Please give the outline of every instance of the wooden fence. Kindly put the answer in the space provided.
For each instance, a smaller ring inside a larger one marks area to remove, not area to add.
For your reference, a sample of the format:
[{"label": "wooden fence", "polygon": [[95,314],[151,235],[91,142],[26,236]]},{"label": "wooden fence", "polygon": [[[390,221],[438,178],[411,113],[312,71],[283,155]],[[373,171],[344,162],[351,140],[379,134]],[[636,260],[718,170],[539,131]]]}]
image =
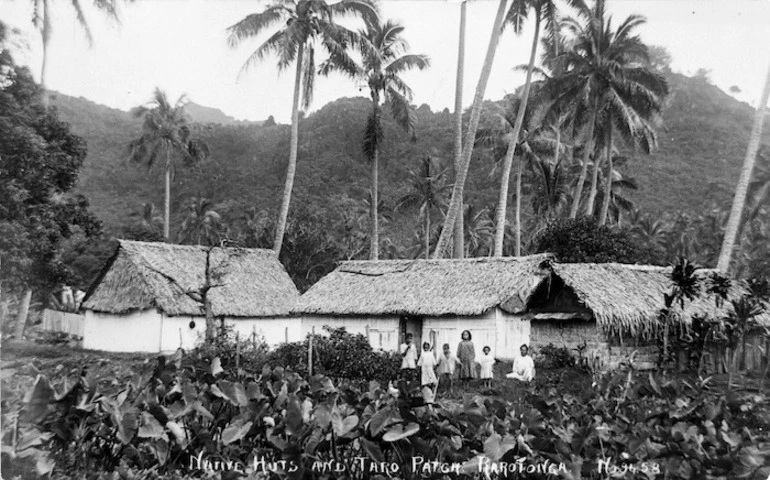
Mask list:
[{"label": "wooden fence", "polygon": [[[763,329],[755,329],[746,334],[746,338],[745,345],[737,345],[737,353],[736,360],[739,371],[748,371],[762,374],[764,371],[770,358],[770,338],[765,333]],[[715,345],[707,349],[704,355],[704,367],[711,373],[726,373],[729,365],[733,357],[733,353],[730,349],[723,346]]]},{"label": "wooden fence", "polygon": [[84,332],[84,315],[48,309],[43,310],[43,318],[42,325],[43,329],[48,331],[65,333],[82,339]]}]

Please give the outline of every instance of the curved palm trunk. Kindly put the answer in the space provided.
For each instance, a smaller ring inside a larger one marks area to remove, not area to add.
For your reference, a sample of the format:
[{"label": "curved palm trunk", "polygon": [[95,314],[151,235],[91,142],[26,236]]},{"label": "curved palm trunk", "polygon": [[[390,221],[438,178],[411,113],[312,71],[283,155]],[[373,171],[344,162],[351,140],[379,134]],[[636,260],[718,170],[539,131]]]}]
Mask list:
[{"label": "curved palm trunk", "polygon": [[605,183],[605,189],[601,212],[600,215],[599,225],[603,225],[606,223],[607,219],[611,196],[612,196],[612,180],[613,170],[612,147],[612,126],[610,123],[608,130],[608,137],[606,154],[607,162],[607,175]]},{"label": "curved palm trunk", "polygon": [[449,207],[445,216],[440,236],[433,254],[433,258],[441,258],[446,248],[457,218],[462,212],[462,206],[461,201],[472,153],[474,141],[479,122],[483,98],[489,78],[502,28],[507,0],[500,0],[493,27],[485,60],[475,94],[468,127],[463,143],[464,147],[460,165],[456,173],[455,182]]},{"label": "curved palm trunk", "polygon": [[[456,81],[454,140],[454,164],[455,179],[460,168],[462,156],[462,96],[464,68],[465,46],[465,37],[467,10],[467,1],[462,1],[461,6],[460,29],[459,35],[458,62]],[[454,225],[454,235],[453,250],[454,258],[463,258],[465,249],[464,244],[464,215],[461,207],[461,213],[458,215]],[[462,193],[459,200],[460,205],[464,207],[464,201]]]},{"label": "curved palm trunk", "polygon": [[598,158],[595,159],[594,166],[592,170],[592,173],[589,191],[589,196],[586,204],[585,211],[585,215],[591,217],[594,213],[594,208],[596,199],[598,184],[598,175],[601,168],[603,162],[603,158],[597,155]]},{"label": "curved palm trunk", "polygon": [[761,98],[756,113],[743,167],[738,182],[720,253],[717,266],[720,271],[727,272],[729,268],[732,253],[736,240],[745,204],[748,186],[756,159],[761,137],[762,129],[770,91],[770,68],[769,68]]},{"label": "curved palm trunk", "polygon": [[425,216],[425,259],[430,259],[430,230],[431,226],[430,213],[430,209],[426,207]]},{"label": "curved palm trunk", "polygon": [[167,243],[170,239],[170,206],[171,184],[171,175],[170,152],[170,147],[166,145],[166,161],[165,184],[165,193],[164,216],[164,237]]},{"label": "curved palm trunk", "polygon": [[522,188],[521,181],[522,183],[522,175],[524,159],[523,157],[519,157],[519,161],[517,162],[516,183],[516,188],[515,193],[516,197],[515,212],[515,247],[514,256],[521,256],[521,238],[522,234],[521,229],[521,220]]},{"label": "curved palm trunk", "polygon": [[[379,250],[379,233],[378,210],[378,169],[379,147],[376,145],[372,160],[371,185],[371,191],[370,220],[371,224],[370,241],[370,260],[378,260]],[[375,117],[379,123],[379,97],[377,93],[373,91],[372,93],[373,107]]]},{"label": "curved palm trunk", "polygon": [[40,82],[42,89],[42,101],[44,106],[48,107],[50,103],[47,81],[48,59],[48,50],[51,34],[51,26],[49,10],[49,0],[43,0],[43,27],[41,32],[42,36],[42,43],[43,51]]},{"label": "curved palm trunk", "polygon": [[290,153],[281,206],[278,219],[274,241],[273,249],[277,256],[280,254],[288,216],[289,207],[291,199],[297,160],[298,138],[299,106],[299,101],[301,86],[302,69],[304,57],[304,43],[300,43],[297,52],[297,60],[295,82],[293,98],[291,135],[290,144]]},{"label": "curved palm trunk", "polygon": [[[539,39],[540,19],[539,10],[536,9],[535,30],[522,98],[515,121],[513,131],[508,143],[506,155],[504,159],[499,198],[496,213],[495,256],[503,256],[503,248],[507,208],[508,192],[513,158],[522,127],[527,106],[531,82],[531,78],[536,56],[537,46]],[[520,159],[517,175],[516,185],[517,197],[516,218],[520,219],[520,203],[519,194],[521,190],[521,164],[524,159]],[[521,249],[520,241],[521,235],[519,222],[517,220],[516,231],[516,243],[515,250],[518,257]]]},{"label": "curved palm trunk", "polygon": [[593,137],[596,118],[596,107],[595,104],[589,116],[588,130],[586,136],[586,140],[583,153],[581,172],[575,190],[569,219],[574,219],[576,218],[579,207],[585,180],[587,176],[588,163],[590,159],[590,155],[593,148]]}]

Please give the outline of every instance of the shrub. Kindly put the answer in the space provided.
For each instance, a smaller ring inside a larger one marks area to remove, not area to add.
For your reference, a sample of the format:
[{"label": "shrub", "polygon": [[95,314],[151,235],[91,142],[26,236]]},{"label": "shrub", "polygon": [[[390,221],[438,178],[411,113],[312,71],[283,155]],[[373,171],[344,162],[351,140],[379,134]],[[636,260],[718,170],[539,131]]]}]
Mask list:
[{"label": "shrub", "polygon": [[556,369],[574,366],[576,362],[575,359],[570,350],[565,347],[557,347],[552,342],[547,345],[542,347],[539,352],[537,366],[542,369]]},{"label": "shrub", "polygon": [[261,336],[256,342],[246,338],[240,338],[230,324],[219,329],[217,337],[211,340],[199,339],[193,353],[209,361],[218,357],[222,368],[235,373],[236,357],[240,353],[239,363],[240,369],[250,372],[260,372],[267,361],[269,354],[269,347]]},{"label": "shrub", "polygon": [[[359,379],[387,381],[399,378],[400,359],[397,353],[374,351],[366,337],[360,334],[351,334],[343,328],[331,328],[327,326],[325,329],[329,335],[315,335],[313,342],[313,358],[314,374],[322,374],[333,378],[355,380]],[[271,367],[287,367],[303,375],[308,374],[308,339],[301,342],[294,342],[281,345],[271,352],[267,361]]]},{"label": "shrub", "polygon": [[587,262],[600,263],[616,262],[625,263],[650,263],[650,253],[636,243],[629,234],[627,230],[598,225],[595,220],[585,217],[575,219],[557,220],[548,225],[534,240],[534,253],[554,253],[560,262],[581,263]]}]

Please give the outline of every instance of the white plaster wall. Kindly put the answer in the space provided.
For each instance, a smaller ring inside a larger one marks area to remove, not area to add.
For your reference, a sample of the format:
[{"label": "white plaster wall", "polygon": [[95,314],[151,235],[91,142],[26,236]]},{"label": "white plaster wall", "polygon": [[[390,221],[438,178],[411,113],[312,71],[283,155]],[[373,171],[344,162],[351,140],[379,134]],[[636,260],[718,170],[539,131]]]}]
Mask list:
[{"label": "white plaster wall", "polygon": [[423,340],[431,343],[437,351],[441,351],[444,343],[448,343],[452,352],[456,354],[457,347],[461,339],[461,335],[464,330],[470,330],[477,358],[481,355],[484,346],[490,346],[493,356],[497,356],[496,347],[496,320],[494,308],[482,315],[470,317],[459,316],[425,317],[423,324]]},{"label": "white plaster wall", "polygon": [[261,336],[271,348],[285,342],[293,342],[298,341],[304,338],[302,334],[302,323],[300,317],[262,317],[260,318],[229,318],[225,319],[225,325],[230,326],[237,332],[240,338],[245,339],[251,339],[255,332],[257,336]]},{"label": "white plaster wall", "polygon": [[303,339],[315,328],[315,334],[327,334],[323,327],[327,325],[333,328],[345,327],[347,332],[354,334],[361,334],[368,337],[371,347],[376,350],[397,351],[400,343],[399,324],[399,316],[369,317],[339,317],[316,315],[307,315],[302,318],[301,327],[301,335]]},{"label": "white plaster wall", "polygon": [[507,360],[512,360],[520,356],[520,348],[522,344],[530,345],[530,337],[531,325],[529,320],[524,320],[521,315],[510,314],[498,308],[496,311],[496,330],[497,334],[496,343],[496,358]]},{"label": "white plaster wall", "polygon": [[[160,352],[174,352],[180,347],[185,350],[189,350],[195,347],[197,343],[205,337],[206,324],[204,316],[168,316],[162,313]],[[190,328],[190,321],[194,322],[194,328]]]},{"label": "white plaster wall", "polygon": [[117,352],[158,352],[160,348],[161,336],[161,326],[162,322],[160,313],[153,309],[119,315],[90,311],[86,311],[85,315],[83,339],[83,348],[87,349]]}]

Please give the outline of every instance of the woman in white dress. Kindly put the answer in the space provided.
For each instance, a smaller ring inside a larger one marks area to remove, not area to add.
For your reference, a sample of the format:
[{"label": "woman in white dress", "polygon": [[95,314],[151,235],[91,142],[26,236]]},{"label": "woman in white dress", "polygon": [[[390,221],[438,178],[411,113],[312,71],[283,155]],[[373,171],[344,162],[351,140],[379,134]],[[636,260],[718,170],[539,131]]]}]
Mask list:
[{"label": "woman in white dress", "polygon": [[521,381],[529,382],[535,377],[535,369],[533,360],[528,354],[528,346],[525,344],[520,347],[521,356],[515,359],[511,373],[507,374],[507,378],[513,379]]}]

